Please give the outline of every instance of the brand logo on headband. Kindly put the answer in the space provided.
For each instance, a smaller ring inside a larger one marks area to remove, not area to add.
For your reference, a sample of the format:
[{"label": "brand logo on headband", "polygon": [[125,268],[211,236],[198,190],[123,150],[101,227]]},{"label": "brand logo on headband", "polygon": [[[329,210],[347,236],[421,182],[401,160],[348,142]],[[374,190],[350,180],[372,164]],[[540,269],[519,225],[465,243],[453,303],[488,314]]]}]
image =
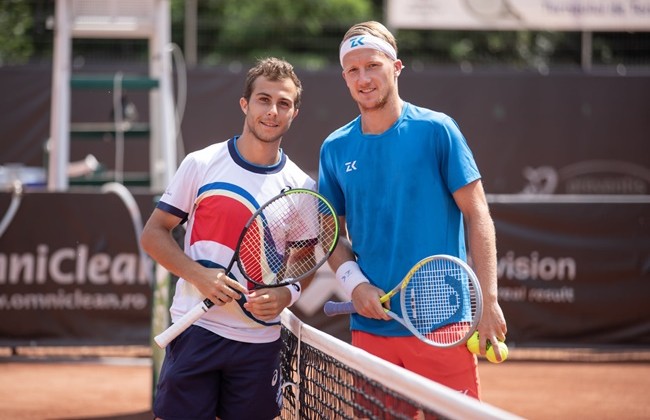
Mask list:
[{"label": "brand logo on headband", "polygon": [[362,36],[360,37],[352,38],[350,42],[350,48],[354,48],[356,47],[363,46],[366,44],[362,41],[364,40],[364,36]]}]

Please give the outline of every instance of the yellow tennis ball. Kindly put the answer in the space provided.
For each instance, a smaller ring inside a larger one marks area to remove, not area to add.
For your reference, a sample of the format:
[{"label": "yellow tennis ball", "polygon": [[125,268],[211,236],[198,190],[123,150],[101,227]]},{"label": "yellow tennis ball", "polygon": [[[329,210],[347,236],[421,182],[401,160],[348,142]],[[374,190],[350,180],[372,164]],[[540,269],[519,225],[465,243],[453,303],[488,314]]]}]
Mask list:
[{"label": "yellow tennis ball", "polygon": [[509,351],[507,345],[503,342],[499,342],[498,345],[501,357],[501,361],[497,360],[494,348],[496,346],[489,345],[486,352],[486,356],[487,360],[493,363],[500,363],[506,360],[508,356]]},{"label": "yellow tennis ball", "polygon": [[468,340],[466,344],[467,347],[470,352],[477,355],[480,354],[479,339],[478,331],[475,331],[472,335]]}]

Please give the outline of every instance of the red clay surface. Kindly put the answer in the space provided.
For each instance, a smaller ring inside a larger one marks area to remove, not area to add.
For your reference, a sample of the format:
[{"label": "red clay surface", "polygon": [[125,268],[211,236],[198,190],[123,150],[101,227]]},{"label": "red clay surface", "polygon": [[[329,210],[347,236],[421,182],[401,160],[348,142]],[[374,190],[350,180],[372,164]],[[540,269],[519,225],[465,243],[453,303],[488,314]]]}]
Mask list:
[{"label": "red clay surface", "polygon": [[[605,362],[600,363],[536,362],[509,360],[499,366],[480,361],[484,401],[528,419],[650,419],[650,404],[647,399],[650,388],[650,362],[623,363]],[[43,362],[18,360],[4,356],[0,361],[0,419],[87,419],[142,420],[153,418],[150,410],[152,378],[150,366],[141,357],[138,364],[116,363]]]}]

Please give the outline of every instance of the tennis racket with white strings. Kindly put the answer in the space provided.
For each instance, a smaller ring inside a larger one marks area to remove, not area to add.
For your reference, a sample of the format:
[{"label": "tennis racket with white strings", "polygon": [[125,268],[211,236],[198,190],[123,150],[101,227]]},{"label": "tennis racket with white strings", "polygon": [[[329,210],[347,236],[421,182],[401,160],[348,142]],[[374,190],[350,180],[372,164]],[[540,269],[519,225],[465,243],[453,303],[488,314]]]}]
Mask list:
[{"label": "tennis racket with white strings", "polygon": [[[318,193],[307,189],[286,189],[263,205],[252,215],[243,228],[232,258],[225,271],[227,275],[236,263],[243,277],[254,284],[254,288],[277,287],[284,286],[297,282],[314,274],[319,267],[325,263],[338,242],[339,224],[335,211],[329,202]],[[169,343],[197,320],[215,304],[207,298],[153,339],[162,348],[166,347]]]},{"label": "tennis racket with white strings", "polygon": [[[397,286],[379,299],[383,304],[400,292],[401,316],[386,308],[386,312],[390,317],[399,322],[418,338],[429,345],[436,347],[452,347],[466,342],[476,329],[482,314],[482,295],[479,281],[470,267],[461,259],[447,255],[428,256],[415,264]],[[324,313],[329,316],[356,313],[352,302],[337,302],[329,301],[324,306]]]}]

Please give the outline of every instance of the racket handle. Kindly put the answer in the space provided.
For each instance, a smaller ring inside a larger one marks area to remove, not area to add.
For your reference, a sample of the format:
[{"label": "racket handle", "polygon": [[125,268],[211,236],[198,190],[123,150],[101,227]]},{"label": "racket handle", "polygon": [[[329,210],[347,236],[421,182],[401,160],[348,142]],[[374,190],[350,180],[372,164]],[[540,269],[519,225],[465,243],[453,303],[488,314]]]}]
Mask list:
[{"label": "racket handle", "polygon": [[349,314],[356,313],[356,311],[352,302],[353,301],[343,302],[339,302],[329,301],[325,303],[323,310],[325,314],[328,316],[340,315],[341,314]]},{"label": "racket handle", "polygon": [[[160,348],[164,348],[173,340],[190,326],[197,320],[212,306],[210,300],[206,299],[204,301],[197,305],[164,331],[158,335],[154,337],[154,340]],[[206,304],[206,300],[210,303],[210,305]]]}]

